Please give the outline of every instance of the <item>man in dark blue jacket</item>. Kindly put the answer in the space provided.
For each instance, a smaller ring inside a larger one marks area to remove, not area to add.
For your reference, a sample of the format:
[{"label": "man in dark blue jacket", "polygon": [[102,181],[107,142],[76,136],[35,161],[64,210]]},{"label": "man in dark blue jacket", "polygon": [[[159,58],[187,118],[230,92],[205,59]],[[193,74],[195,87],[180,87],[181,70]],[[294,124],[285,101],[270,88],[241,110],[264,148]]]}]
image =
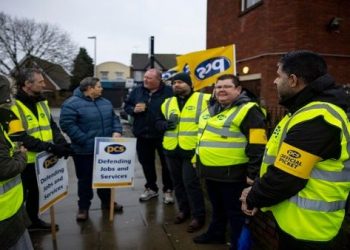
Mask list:
[{"label": "man in dark blue jacket", "polygon": [[144,193],[140,197],[140,201],[145,201],[158,196],[158,187],[156,183],[157,178],[155,164],[155,151],[157,150],[160,160],[162,168],[162,175],[164,198],[164,203],[167,204],[175,203],[172,194],[173,187],[169,172],[164,157],[162,145],[163,133],[156,129],[155,124],[156,119],[161,115],[161,105],[165,99],[173,95],[171,87],[164,84],[161,80],[161,72],[155,69],[150,69],[145,73],[143,86],[139,86],[133,89],[125,103],[124,111],[133,117],[133,133],[137,139],[137,150],[138,158],[142,166],[146,180],[145,189]]},{"label": "man in dark blue jacket", "polygon": [[[79,209],[77,216],[77,221],[85,221],[88,217],[88,211],[93,197],[92,184],[93,165],[94,153],[94,143],[95,137],[120,137],[122,132],[122,126],[118,117],[114,112],[111,102],[101,96],[103,90],[99,78],[87,77],[81,81],[79,88],[75,89],[73,96],[64,102],[62,108],[60,118],[60,125],[62,129],[70,138],[72,142],[72,147],[76,153],[73,157],[75,165],[76,173],[78,180],[78,193],[79,199],[78,203]],[[111,189],[97,189],[97,193],[101,201],[101,209],[109,209],[110,197]],[[114,212],[121,212],[123,208],[121,205],[114,203]]]}]

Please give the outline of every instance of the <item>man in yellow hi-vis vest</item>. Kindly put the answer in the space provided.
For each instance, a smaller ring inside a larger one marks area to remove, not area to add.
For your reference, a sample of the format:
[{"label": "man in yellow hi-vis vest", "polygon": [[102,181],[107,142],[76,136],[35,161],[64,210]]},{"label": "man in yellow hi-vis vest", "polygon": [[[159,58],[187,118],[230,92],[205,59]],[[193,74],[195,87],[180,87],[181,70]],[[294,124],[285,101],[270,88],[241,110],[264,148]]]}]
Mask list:
[{"label": "man in yellow hi-vis vest", "polygon": [[245,221],[245,215],[241,212],[239,198],[242,191],[246,185],[252,183],[258,173],[262,158],[266,142],[265,117],[254,96],[246,90],[243,90],[237,75],[226,74],[219,77],[214,88],[214,99],[208,109],[203,112],[200,117],[199,124],[198,142],[196,150],[197,157],[196,164],[199,168],[201,176],[205,178],[207,191],[212,207],[212,218],[207,232],[194,238],[194,242],[199,244],[218,243],[226,243],[225,239],[227,224],[231,225],[230,235],[231,249],[237,249],[238,239]]},{"label": "man in yellow hi-vis vest", "polygon": [[26,167],[26,150],[23,146],[16,148],[14,143],[10,139],[7,132],[14,129],[18,124],[11,115],[10,109],[11,105],[10,90],[10,83],[7,77],[0,75],[0,249],[33,249],[31,241],[28,232],[26,228],[30,222],[23,205],[23,189],[20,174]]},{"label": "man in yellow hi-vis vest", "polygon": [[205,220],[205,208],[203,195],[200,187],[199,178],[196,169],[192,167],[191,159],[195,153],[195,150],[197,138],[199,117],[203,110],[207,109],[210,95],[205,93],[193,92],[191,77],[185,73],[179,73],[172,78],[172,84],[174,97],[166,98],[161,107],[163,119],[155,124],[162,125],[160,130],[165,130],[163,141],[164,152],[169,169],[173,182],[175,194],[179,209],[179,212],[175,219],[174,223],[177,224],[183,223],[189,216],[193,217],[186,231],[191,233],[198,230],[203,227]]},{"label": "man in yellow hi-vis vest", "polygon": [[345,215],[346,203],[350,188],[350,129],[348,119],[345,112],[349,107],[345,91],[335,85],[335,81],[327,72],[327,66],[325,60],[318,54],[308,51],[294,51],[283,55],[278,64],[277,76],[274,82],[277,88],[280,103],[287,108],[289,112],[280,122],[275,129],[267,145],[261,168],[260,179],[255,181],[254,186],[243,191],[241,198],[243,211],[249,215],[253,215],[258,208],[271,211],[278,225],[279,241],[279,249],[334,249],[332,241],[338,233]]},{"label": "man in yellow hi-vis vest", "polygon": [[73,152],[70,148],[70,144],[67,143],[60,130],[52,118],[47,101],[42,94],[45,84],[43,74],[40,69],[32,68],[26,68],[19,71],[16,76],[17,92],[15,98],[15,102],[11,109],[18,118],[26,132],[20,136],[9,134],[12,139],[20,141],[28,149],[27,156],[27,167],[21,175],[23,183],[25,204],[29,216],[32,222],[29,231],[51,231],[51,225],[40,219],[38,215],[39,205],[39,193],[35,170],[35,161],[37,152],[47,151],[61,157],[67,157]]}]

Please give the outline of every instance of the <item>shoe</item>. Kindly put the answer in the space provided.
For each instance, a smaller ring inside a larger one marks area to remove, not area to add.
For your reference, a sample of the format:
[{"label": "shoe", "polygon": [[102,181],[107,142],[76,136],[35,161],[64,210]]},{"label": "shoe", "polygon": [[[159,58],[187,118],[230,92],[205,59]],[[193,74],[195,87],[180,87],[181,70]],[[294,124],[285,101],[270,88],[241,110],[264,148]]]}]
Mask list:
[{"label": "shoe", "polygon": [[164,204],[174,204],[174,200],[173,195],[171,190],[167,190],[164,194],[163,200]]},{"label": "shoe", "polygon": [[225,244],[226,242],[225,238],[224,237],[214,236],[207,233],[204,233],[200,235],[193,238],[193,242],[199,244]]},{"label": "shoe", "polygon": [[158,192],[152,190],[148,188],[146,189],[145,190],[143,194],[142,193],[139,199],[141,201],[146,201],[158,196]]},{"label": "shoe", "polygon": [[204,225],[205,224],[203,218],[202,220],[198,219],[194,218],[196,219],[193,219],[190,223],[187,228],[187,232],[190,233],[192,233],[201,229]]},{"label": "shoe", "polygon": [[[122,213],[123,211],[123,207],[122,205],[117,203],[118,202],[114,202],[114,212],[117,213]],[[101,209],[105,210],[109,210],[110,209],[110,205],[108,204],[101,204]]]},{"label": "shoe", "polygon": [[[28,231],[31,232],[38,231],[42,231],[51,232],[51,224],[44,221],[40,219],[39,219],[35,221],[28,227]],[[56,231],[60,230],[59,229],[59,226],[56,224],[55,223]]]},{"label": "shoe", "polygon": [[188,216],[189,218],[188,214],[186,214],[183,212],[179,212],[175,218],[174,223],[175,224],[180,224],[187,220]]},{"label": "shoe", "polygon": [[79,222],[82,222],[87,220],[89,216],[88,215],[88,210],[80,210],[80,208],[76,216],[76,220]]}]

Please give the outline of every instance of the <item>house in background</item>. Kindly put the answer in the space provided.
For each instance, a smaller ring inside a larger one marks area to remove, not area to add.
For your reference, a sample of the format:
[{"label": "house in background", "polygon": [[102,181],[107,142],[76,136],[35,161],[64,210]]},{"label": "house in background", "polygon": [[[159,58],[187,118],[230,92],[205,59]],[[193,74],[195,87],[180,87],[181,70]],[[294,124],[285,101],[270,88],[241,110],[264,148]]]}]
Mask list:
[{"label": "house in background", "polygon": [[121,63],[109,61],[110,62],[104,62],[96,66],[96,76],[100,79],[103,89],[103,96],[111,101],[115,108],[120,108],[128,92],[128,88],[131,88],[133,85],[133,81],[130,77],[130,67]]},{"label": "house in background", "polygon": [[[134,83],[137,84],[142,84],[143,82],[143,77],[146,71],[150,68],[150,64],[149,55],[145,54],[133,53],[131,59],[132,66],[131,67],[131,74],[134,79]],[[154,57],[154,67],[162,72],[164,72],[176,66],[177,62],[176,61],[176,54],[155,54]]]},{"label": "house in background", "polygon": [[43,72],[44,82],[45,80],[45,85],[43,93],[48,100],[51,107],[59,107],[65,99],[71,95],[71,92],[69,91],[70,81],[70,74],[60,65],[32,56],[26,56],[21,60],[19,64],[19,68],[34,67],[39,68]]},{"label": "house in background", "polygon": [[350,1],[338,0],[320,0],[314,1],[296,0],[292,1],[284,0],[242,0],[238,1],[226,0],[217,1],[213,0],[207,0],[207,49],[230,44],[236,44],[236,51],[237,69],[244,86],[248,88],[259,97],[268,106],[277,107],[278,99],[273,82],[276,76],[276,64],[280,57],[288,51],[304,49],[310,50],[320,53],[328,63],[329,71],[340,84],[350,83],[350,73],[349,69],[350,61]]}]

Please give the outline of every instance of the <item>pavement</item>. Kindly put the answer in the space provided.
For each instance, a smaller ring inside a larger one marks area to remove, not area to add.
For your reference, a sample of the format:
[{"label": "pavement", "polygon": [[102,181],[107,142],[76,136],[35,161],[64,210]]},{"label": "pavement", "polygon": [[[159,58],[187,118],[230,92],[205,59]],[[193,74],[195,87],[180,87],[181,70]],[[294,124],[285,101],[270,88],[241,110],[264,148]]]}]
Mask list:
[{"label": "pavement", "polygon": [[[100,209],[100,203],[95,190],[89,214],[89,219],[85,222],[76,222],[75,218],[77,211],[77,180],[75,175],[74,164],[70,156],[68,160],[69,186],[69,193],[67,197],[54,205],[55,217],[55,221],[60,228],[56,235],[56,240],[53,240],[51,233],[33,232],[31,233],[34,249],[66,249],[86,250],[93,249],[112,249],[131,250],[138,249],[153,250],[182,249],[199,250],[214,249],[219,250],[224,249],[228,249],[228,245],[197,245],[192,242],[193,237],[205,231],[207,224],[201,231],[194,233],[187,233],[186,228],[190,221],[177,225],[173,223],[177,210],[176,204],[172,205],[167,205],[163,203],[163,195],[161,192],[158,197],[145,202],[139,202],[139,196],[144,190],[144,185],[145,181],[140,163],[136,163],[135,172],[134,186],[127,188],[117,188],[115,194],[116,201],[124,206],[124,212],[120,214],[116,214],[113,221],[109,221],[109,213]],[[50,214],[47,210],[41,217],[44,221],[50,221]],[[123,121],[126,132],[126,136],[131,136],[130,129],[125,121]],[[53,117],[57,120],[59,114],[59,110],[52,110]],[[160,168],[157,167],[158,176],[161,177]],[[162,187],[161,180],[157,180],[160,188]]]}]

